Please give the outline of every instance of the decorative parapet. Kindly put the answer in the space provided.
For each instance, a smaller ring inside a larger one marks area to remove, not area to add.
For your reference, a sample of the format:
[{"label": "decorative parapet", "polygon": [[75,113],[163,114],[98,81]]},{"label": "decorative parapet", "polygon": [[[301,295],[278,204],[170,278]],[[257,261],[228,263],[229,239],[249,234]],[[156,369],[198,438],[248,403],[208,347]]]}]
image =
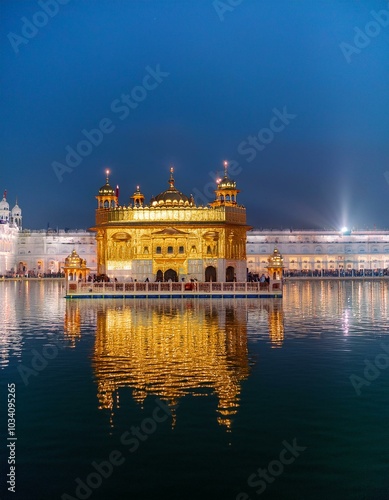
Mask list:
[{"label": "decorative parapet", "polygon": [[179,207],[165,208],[144,206],[136,207],[125,207],[121,206],[113,209],[98,209],[96,213],[96,221],[97,225],[110,223],[133,222],[189,222],[228,222],[245,225],[246,223],[246,212],[244,206],[232,207],[224,206],[215,208],[205,207]]}]

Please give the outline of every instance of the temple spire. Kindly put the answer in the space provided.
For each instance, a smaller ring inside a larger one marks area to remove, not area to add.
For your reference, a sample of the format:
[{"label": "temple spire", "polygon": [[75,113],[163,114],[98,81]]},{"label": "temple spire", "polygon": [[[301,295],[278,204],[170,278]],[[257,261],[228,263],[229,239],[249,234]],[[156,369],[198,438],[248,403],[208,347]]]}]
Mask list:
[{"label": "temple spire", "polygon": [[228,162],[226,161],[224,161],[224,177],[227,178],[228,176]]},{"label": "temple spire", "polygon": [[174,181],[175,183],[173,175],[174,171],[174,167],[172,165],[170,168],[170,173],[169,184],[171,189],[174,189]]},{"label": "temple spire", "polygon": [[110,170],[108,169],[107,168],[105,172],[106,174],[106,183],[109,184],[109,178]]}]

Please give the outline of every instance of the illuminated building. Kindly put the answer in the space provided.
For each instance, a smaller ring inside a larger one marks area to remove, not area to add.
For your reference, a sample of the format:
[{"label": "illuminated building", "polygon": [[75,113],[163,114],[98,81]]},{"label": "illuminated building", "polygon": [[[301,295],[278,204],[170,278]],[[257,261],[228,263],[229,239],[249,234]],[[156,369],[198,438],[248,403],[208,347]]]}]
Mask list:
[{"label": "illuminated building", "polygon": [[246,209],[237,203],[238,190],[235,182],[228,177],[227,162],[225,162],[224,177],[218,181],[215,200],[207,206],[197,206],[193,196],[187,196],[177,189],[171,167],[168,189],[153,197],[147,205],[138,185],[129,205],[119,205],[118,189],[114,190],[109,183],[108,171],[105,185],[100,188],[97,198],[96,222],[95,226],[97,245],[97,260],[98,272],[123,281],[130,279],[141,281],[147,279],[151,281],[180,281],[184,279],[195,279],[199,281],[246,281]]},{"label": "illuminated building", "polygon": [[290,271],[346,271],[383,270],[389,268],[389,230],[381,230],[350,231],[308,230],[260,230],[256,229],[248,232],[247,237],[247,265],[249,272],[260,274],[266,271],[268,263],[268,256],[276,246],[283,256],[283,263],[285,270]]},{"label": "illuminated building", "polygon": [[75,249],[83,258],[87,260],[92,272],[96,272],[96,251],[95,236],[92,232],[78,229],[74,230],[53,229],[31,230],[22,228],[22,211],[17,202],[11,210],[7,198],[6,190],[0,203],[0,275],[39,276],[63,272],[66,257]]},{"label": "illuminated building", "polygon": [[17,240],[16,250],[12,260],[12,265],[5,269],[9,270],[13,269],[15,273],[24,276],[31,275],[35,276],[44,274],[48,275],[56,273],[63,272],[66,258],[74,249],[85,260],[90,268],[92,273],[96,273],[96,251],[95,236],[93,232],[79,229],[77,230],[65,230],[61,229],[57,230],[50,229],[44,230],[28,230],[26,229],[19,232]]}]

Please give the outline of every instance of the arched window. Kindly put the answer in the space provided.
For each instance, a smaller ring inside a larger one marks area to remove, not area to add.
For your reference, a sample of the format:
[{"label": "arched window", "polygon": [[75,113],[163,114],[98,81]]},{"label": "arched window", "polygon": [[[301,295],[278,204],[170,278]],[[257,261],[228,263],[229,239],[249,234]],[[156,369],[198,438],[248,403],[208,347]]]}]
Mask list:
[{"label": "arched window", "polygon": [[173,247],[172,246],[168,246],[167,251],[168,254],[172,254],[173,252]]},{"label": "arched window", "polygon": [[228,193],[225,198],[228,203],[230,200],[230,196]]},{"label": "arched window", "polygon": [[109,204],[108,200],[105,200],[104,203],[104,208],[109,208]]},{"label": "arched window", "polygon": [[180,254],[184,253],[184,246],[180,246],[179,249],[179,253],[182,253]]},{"label": "arched window", "polygon": [[156,248],[156,252],[157,254],[161,254],[162,253],[161,248],[162,247],[158,246]]},{"label": "arched window", "polygon": [[235,202],[235,195],[232,195],[231,198],[232,202]]},{"label": "arched window", "polygon": [[210,246],[208,244],[207,249],[207,254],[212,254],[212,251]]}]

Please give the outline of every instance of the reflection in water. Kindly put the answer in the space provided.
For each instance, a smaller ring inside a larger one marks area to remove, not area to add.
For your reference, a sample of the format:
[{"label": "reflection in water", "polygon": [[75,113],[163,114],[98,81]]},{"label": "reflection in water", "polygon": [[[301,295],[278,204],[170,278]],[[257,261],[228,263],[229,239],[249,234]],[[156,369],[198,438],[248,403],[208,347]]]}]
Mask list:
[{"label": "reflection in water", "polygon": [[103,303],[104,307],[98,310],[95,348],[93,360],[95,373],[98,383],[98,396],[101,408],[114,408],[114,395],[120,387],[133,387],[133,398],[141,405],[147,396],[153,394],[166,401],[172,410],[174,420],[173,410],[180,398],[187,394],[197,395],[214,394],[218,397],[218,422],[230,428],[232,416],[236,413],[239,404],[240,384],[249,374],[247,354],[246,313],[244,308],[239,309],[231,305],[220,308],[220,303],[187,300],[183,301],[172,300],[146,301],[121,305]]},{"label": "reflection in water", "polygon": [[0,280],[0,369],[6,368],[10,363],[12,356],[20,362],[28,340],[37,339],[49,339],[51,335],[59,333],[57,331],[62,322],[64,303],[62,289],[62,284],[57,282],[27,281]]},{"label": "reflection in water", "polygon": [[267,311],[268,315],[269,337],[273,347],[281,347],[283,343],[284,339],[284,314],[281,300],[276,300],[272,299],[267,301],[263,306],[266,311]]},{"label": "reflection in water", "polygon": [[78,340],[81,336],[81,316],[80,307],[72,307],[72,302],[67,300],[66,309],[64,323],[64,338],[71,341],[71,347],[75,347],[77,338]]},{"label": "reflection in water", "polygon": [[[136,401],[142,404],[146,396],[158,396],[172,405],[178,404],[179,434],[172,440],[169,428],[161,426],[158,438],[136,457],[136,469],[130,470],[133,460],[115,475],[115,485],[102,486],[95,495],[107,499],[130,489],[139,497],[178,497],[184,491],[188,498],[226,498],[234,491],[238,492],[258,464],[267,463],[276,452],[286,430],[309,450],[299,459],[301,468],[288,482],[280,481],[269,495],[287,499],[293,489],[299,498],[311,498],[313,490],[320,499],[359,497],[372,498],[371,485],[384,486],[382,472],[386,466],[384,432],[388,408],[387,371],[381,370],[378,378],[358,397],[349,379],[352,374],[363,376],[365,366],[364,359],[374,360],[389,337],[388,310],[389,284],[388,280],[371,282],[287,282],[282,300],[122,300],[64,300],[62,283],[0,283],[1,383],[16,382],[18,386],[19,435],[23,444],[22,466],[24,479],[20,496],[28,499],[40,481],[47,489],[39,498],[58,498],[61,492],[74,490],[74,477],[90,475],[92,462],[105,460],[117,445],[117,437],[140,419],[131,412]],[[17,372],[18,365],[32,366],[32,349],[42,354],[49,344],[63,342],[64,349],[48,361],[48,367],[26,387]],[[41,480],[42,464],[51,464],[52,482]],[[222,439],[216,428],[219,419],[221,432],[232,429],[235,440]],[[115,420],[116,430],[108,429],[108,417]],[[332,484],[327,478],[339,476],[343,479]],[[200,477],[204,480],[198,489],[194,481]],[[150,470],[150,464],[159,464],[156,473]],[[333,450],[342,450],[334,458]],[[328,491],[321,487],[330,484]],[[119,396],[121,409],[117,411]]]},{"label": "reflection in water", "polygon": [[21,357],[22,347],[22,335],[16,325],[16,313],[15,302],[18,292],[14,282],[9,284],[12,286],[5,286],[9,283],[0,283],[1,291],[1,297],[0,324],[2,325],[0,331],[0,368],[5,368],[9,363],[9,359],[11,352],[17,357]]},{"label": "reflection in water", "polygon": [[233,417],[238,411],[242,381],[249,376],[249,366],[247,340],[247,326],[250,315],[265,314],[267,318],[270,340],[276,346],[281,346],[284,336],[282,300],[191,300],[172,299],[120,301],[116,300],[81,300],[66,301],[65,336],[75,341],[80,335],[85,316],[96,314],[96,333],[93,360],[93,367],[97,383],[97,390],[100,408],[110,410],[112,414],[119,405],[119,388],[130,387],[135,401],[142,405],[147,396],[154,395],[168,403],[175,421],[174,409],[182,397],[188,394],[195,396],[216,396],[218,401],[218,423],[230,429]]},{"label": "reflection in water", "polygon": [[321,280],[317,281],[291,281],[286,284],[283,307],[285,316],[290,327],[301,335],[310,335],[314,332],[308,321],[312,318],[320,318],[315,329],[316,334],[327,332],[342,331],[344,336],[348,336],[351,328],[354,335],[358,333],[364,333],[366,328],[371,328],[370,325],[381,321],[382,315],[387,316],[389,312],[388,295],[388,280]]}]

